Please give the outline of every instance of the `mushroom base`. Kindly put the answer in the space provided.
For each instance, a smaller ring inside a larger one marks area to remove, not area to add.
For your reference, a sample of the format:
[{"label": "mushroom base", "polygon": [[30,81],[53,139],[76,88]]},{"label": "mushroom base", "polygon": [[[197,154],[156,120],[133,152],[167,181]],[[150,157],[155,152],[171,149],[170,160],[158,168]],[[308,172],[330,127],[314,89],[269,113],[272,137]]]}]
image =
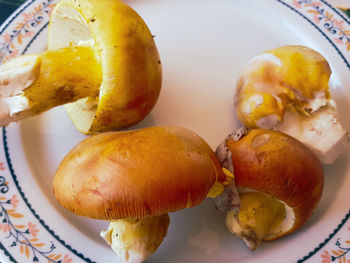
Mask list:
[{"label": "mushroom base", "polygon": [[107,231],[101,231],[101,235],[112,248],[123,263],[140,263],[142,262],[156,251],[160,245],[164,237],[166,236],[168,227],[170,222],[169,214],[165,214],[160,216],[156,216],[139,219],[127,219],[111,221]]}]

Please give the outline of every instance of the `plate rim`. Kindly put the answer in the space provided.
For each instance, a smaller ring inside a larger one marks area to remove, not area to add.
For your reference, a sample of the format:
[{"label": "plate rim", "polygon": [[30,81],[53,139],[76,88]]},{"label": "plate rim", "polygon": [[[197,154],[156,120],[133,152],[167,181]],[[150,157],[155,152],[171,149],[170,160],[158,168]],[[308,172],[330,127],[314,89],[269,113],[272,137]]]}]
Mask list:
[{"label": "plate rim", "polygon": [[[73,248],[57,235],[45,222],[32,207],[32,206],[22,190],[12,165],[11,158],[7,142],[7,132],[5,126],[2,130],[3,134],[3,144],[6,160],[11,176],[15,183],[17,189],[26,205],[32,213],[39,221],[44,228],[58,241],[72,253],[89,263],[93,263],[95,262],[85,256]],[[315,28],[332,46],[337,52],[349,70],[350,70],[350,64],[347,58],[332,40],[310,19],[289,4],[287,4],[288,0],[274,0],[288,8],[300,16]],[[341,221],[331,234],[315,248],[301,259],[296,262],[304,262],[313,256],[318,252],[334,237],[350,218],[350,208]],[[0,28],[0,37],[12,23],[22,12],[33,4],[43,0],[32,0],[28,0],[21,5],[2,25]],[[332,10],[350,26],[350,20],[338,10],[326,1],[324,0],[318,0]],[[22,54],[24,54],[35,40],[37,36],[41,34],[48,26],[48,21],[42,27],[31,39],[30,41],[23,50]],[[12,262],[16,262],[12,256],[3,245],[0,239],[0,247]],[[45,0],[43,2],[57,2],[54,0]]]}]

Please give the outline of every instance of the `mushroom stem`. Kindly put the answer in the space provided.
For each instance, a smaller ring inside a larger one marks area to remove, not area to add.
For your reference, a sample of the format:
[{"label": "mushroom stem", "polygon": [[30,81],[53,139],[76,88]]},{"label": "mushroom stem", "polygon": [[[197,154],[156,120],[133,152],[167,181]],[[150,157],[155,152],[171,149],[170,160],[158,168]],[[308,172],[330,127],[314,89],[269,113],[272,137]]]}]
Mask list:
[{"label": "mushroom stem", "polygon": [[22,56],[0,66],[0,125],[3,126],[7,125],[11,122],[20,120],[27,117],[46,111],[54,107],[88,97],[97,97],[102,80],[100,66],[91,47],[69,47],[56,50]]},{"label": "mushroom stem", "polygon": [[155,252],[161,243],[164,237],[166,236],[168,227],[170,222],[169,214],[163,214],[165,215],[149,217],[138,219],[126,219],[111,221],[107,231],[101,231],[101,235],[112,248],[123,263],[140,263]]},{"label": "mushroom stem", "polygon": [[313,113],[312,115],[308,116],[301,114],[297,111],[291,109],[287,110],[284,116],[284,121],[275,126],[274,128],[291,136],[297,139],[303,143],[316,153],[322,163],[329,164],[333,163],[340,154],[344,152],[349,145],[349,133],[343,127],[340,121],[335,103],[333,100],[329,100],[329,103]]},{"label": "mushroom stem", "polygon": [[240,194],[240,209],[238,213],[232,210],[227,213],[226,218],[226,224],[230,232],[243,239],[250,250],[255,250],[269,233],[282,222],[285,217],[285,208],[282,203],[270,196],[256,192],[244,192]]}]

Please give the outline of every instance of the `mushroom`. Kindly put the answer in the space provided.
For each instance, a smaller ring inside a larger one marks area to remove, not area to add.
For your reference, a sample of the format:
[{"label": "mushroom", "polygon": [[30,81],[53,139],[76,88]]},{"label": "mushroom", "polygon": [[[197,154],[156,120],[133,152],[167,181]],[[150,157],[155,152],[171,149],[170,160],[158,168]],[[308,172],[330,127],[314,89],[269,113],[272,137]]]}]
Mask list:
[{"label": "mushroom", "polygon": [[[229,231],[242,238],[250,250],[255,250],[263,240],[273,240],[291,233],[297,230],[311,217],[321,198],[324,182],[324,176],[322,166],[316,155],[302,143],[290,136],[277,131],[260,129],[242,129],[228,136],[218,148],[217,155],[225,168],[229,169],[234,176],[234,180],[239,194],[240,205],[238,209],[227,208],[226,223]],[[222,196],[218,196],[217,200],[222,201]]]},{"label": "mushroom", "polygon": [[100,233],[111,246],[123,262],[141,262],[154,252],[158,247],[166,234],[169,222],[168,213],[198,205],[205,199],[207,195],[212,193],[211,188],[218,189],[217,185],[223,183],[225,179],[220,163],[215,154],[205,141],[194,133],[186,129],[178,127],[152,127],[133,131],[109,132],[91,136],[80,143],[69,152],[58,167],[53,183],[54,194],[60,205],[78,215],[98,219],[110,221],[109,229]]},{"label": "mushroom", "polygon": [[330,66],[324,57],[314,50],[303,46],[282,46],[262,53],[251,59],[241,74],[235,90],[235,104],[239,121],[249,128],[277,129],[294,137],[305,144],[315,152],[324,163],[332,163],[345,148],[349,142],[348,132],[342,127],[338,115],[335,102],[331,99],[329,88],[329,80],[331,73]]},{"label": "mushroom", "polygon": [[161,86],[161,66],[158,52],[152,35],[142,18],[132,9],[122,1],[114,0],[101,0],[97,1],[89,0],[62,0],[54,9],[50,18],[50,22],[48,38],[48,51],[36,54],[25,55],[0,66],[0,125],[4,126],[10,123],[42,112],[59,105],[66,104],[67,111],[77,128],[82,132],[87,134],[124,128],[139,122],[149,113],[157,101]]}]

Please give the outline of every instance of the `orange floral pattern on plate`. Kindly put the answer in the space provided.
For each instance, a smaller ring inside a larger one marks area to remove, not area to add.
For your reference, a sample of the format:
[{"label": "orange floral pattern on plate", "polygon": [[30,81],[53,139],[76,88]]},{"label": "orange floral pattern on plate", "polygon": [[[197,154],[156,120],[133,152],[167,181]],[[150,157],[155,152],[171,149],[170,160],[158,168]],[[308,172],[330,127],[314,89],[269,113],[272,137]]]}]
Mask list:
[{"label": "orange floral pattern on plate", "polygon": [[[17,211],[17,207],[20,201],[15,193],[9,198],[7,195],[10,186],[4,176],[0,175],[0,191],[2,195],[0,195],[0,233],[4,234],[6,239],[10,239],[11,244],[10,247],[18,247],[21,254],[25,256],[28,260],[30,259],[34,262],[42,262],[43,259],[50,263],[72,263],[72,258],[67,254],[63,255],[54,253],[56,248],[53,242],[46,244],[40,241],[39,234],[40,231],[36,224],[32,222],[26,222],[23,214]],[[0,162],[0,170],[4,172],[5,167],[3,162]]]},{"label": "orange floral pattern on plate", "polygon": [[21,20],[15,24],[11,32],[6,32],[1,35],[0,42],[0,63],[4,63],[20,55],[19,50],[16,46],[18,45],[22,45],[24,39],[29,39],[33,37],[35,31],[34,28],[40,25],[45,20],[45,16],[49,17],[53,9],[56,4],[51,0],[47,0],[37,5],[29,12],[25,12],[21,13]]},{"label": "orange floral pattern on plate", "polygon": [[[350,254],[348,254],[350,251],[350,238],[347,240],[343,241],[339,238],[337,238],[335,244],[335,248],[330,250],[324,250],[321,255],[321,263],[329,263],[333,262],[346,263],[350,263]],[[349,232],[349,237],[350,235],[350,227],[346,228]]]},{"label": "orange floral pattern on plate", "polygon": [[345,20],[341,19],[337,19],[334,14],[325,8],[325,4],[321,1],[307,0],[293,0],[293,6],[298,9],[307,9],[306,12],[310,14],[312,17],[313,22],[317,25],[322,25],[328,31],[331,36],[331,38],[335,43],[339,45],[343,45],[346,47],[346,51],[350,51],[350,29],[345,29]]},{"label": "orange floral pattern on plate", "polygon": [[[18,247],[19,252],[26,257],[29,261],[36,262],[42,262],[44,260],[50,263],[72,263],[72,258],[67,254],[61,254],[55,253],[56,247],[52,240],[48,245],[40,241],[39,234],[40,230],[34,222],[27,222],[23,214],[17,211],[18,204],[21,202],[16,194],[13,194],[11,198],[6,195],[10,187],[4,176],[0,175],[0,232],[6,239],[10,239],[11,244],[10,247]],[[39,26],[44,21],[48,19],[43,16],[49,17],[55,5],[52,0],[47,0],[33,7],[32,11],[21,13],[21,20],[15,24],[12,30],[1,35],[0,42],[0,62],[4,63],[19,55],[18,45],[22,45],[25,39],[30,40],[36,31],[35,27]],[[4,163],[0,161],[0,171],[6,171]]]}]

